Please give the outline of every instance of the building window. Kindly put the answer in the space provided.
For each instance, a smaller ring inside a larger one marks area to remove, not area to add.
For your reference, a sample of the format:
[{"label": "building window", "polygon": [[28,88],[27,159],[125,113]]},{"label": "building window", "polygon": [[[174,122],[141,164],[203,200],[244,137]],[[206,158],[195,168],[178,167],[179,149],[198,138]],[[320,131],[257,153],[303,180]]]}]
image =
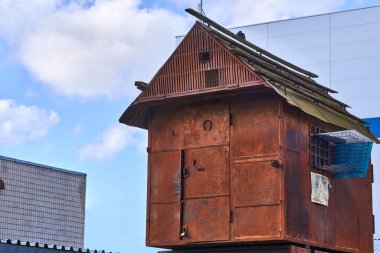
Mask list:
[{"label": "building window", "polygon": [[334,151],[333,148],[330,144],[330,142],[321,138],[318,138],[317,134],[327,132],[322,128],[320,127],[315,125],[311,125],[310,128],[310,165],[317,168],[322,166],[326,166],[331,164],[332,159]]},{"label": "building window", "polygon": [[5,189],[4,183],[2,179],[0,179],[0,189]]},{"label": "building window", "polygon": [[207,88],[211,87],[215,87],[219,85],[219,70],[217,69],[214,69],[210,70],[206,70],[205,73],[205,87]]}]

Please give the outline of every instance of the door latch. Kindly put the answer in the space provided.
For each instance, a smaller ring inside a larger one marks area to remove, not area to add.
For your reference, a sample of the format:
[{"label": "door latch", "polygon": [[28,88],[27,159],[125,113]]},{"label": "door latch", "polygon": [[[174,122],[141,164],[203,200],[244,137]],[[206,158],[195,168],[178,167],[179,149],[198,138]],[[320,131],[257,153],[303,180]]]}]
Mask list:
[{"label": "door latch", "polygon": [[188,237],[188,227],[183,227],[180,233],[179,238],[181,240],[182,240],[187,237]]},{"label": "door latch", "polygon": [[280,166],[280,164],[278,160],[272,160],[271,162],[271,166],[276,167],[274,168],[279,168]]},{"label": "door latch", "polygon": [[184,166],[186,167],[183,167],[183,176],[184,178],[188,178],[189,176],[189,171],[188,167]]},{"label": "door latch", "polygon": [[194,158],[192,163],[194,168],[198,171],[204,171],[204,167],[202,167],[198,165],[196,160]]}]

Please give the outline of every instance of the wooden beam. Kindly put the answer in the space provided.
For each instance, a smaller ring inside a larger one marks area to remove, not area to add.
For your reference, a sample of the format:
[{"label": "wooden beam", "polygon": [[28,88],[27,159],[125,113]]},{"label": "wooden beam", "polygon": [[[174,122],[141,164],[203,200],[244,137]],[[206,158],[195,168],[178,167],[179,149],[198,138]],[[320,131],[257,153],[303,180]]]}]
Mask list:
[{"label": "wooden beam", "polygon": [[251,48],[255,50],[261,54],[266,56],[286,66],[306,75],[310,77],[316,78],[319,76],[318,75],[303,69],[274,55],[267,51],[253,44],[248,41],[241,38],[237,36],[233,33],[227,29],[218,24],[212,20],[206,17],[194,10],[190,8],[189,8],[185,10],[185,11],[192,15],[211,26],[223,33],[238,41],[246,46]]}]

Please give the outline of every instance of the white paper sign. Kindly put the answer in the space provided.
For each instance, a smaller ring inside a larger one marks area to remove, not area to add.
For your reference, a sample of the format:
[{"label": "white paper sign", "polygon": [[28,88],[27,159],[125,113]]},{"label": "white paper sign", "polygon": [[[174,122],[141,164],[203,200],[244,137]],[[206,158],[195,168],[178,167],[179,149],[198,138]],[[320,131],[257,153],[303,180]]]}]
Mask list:
[{"label": "white paper sign", "polygon": [[315,173],[311,172],[311,201],[325,206],[328,206],[329,195],[330,179],[327,177],[320,174]]}]

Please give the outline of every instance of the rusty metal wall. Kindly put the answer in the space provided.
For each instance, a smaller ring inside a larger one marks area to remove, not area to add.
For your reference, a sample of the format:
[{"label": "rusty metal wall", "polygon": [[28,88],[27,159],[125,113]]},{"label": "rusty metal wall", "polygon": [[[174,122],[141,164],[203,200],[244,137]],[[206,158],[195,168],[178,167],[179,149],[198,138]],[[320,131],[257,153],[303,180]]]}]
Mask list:
[{"label": "rusty metal wall", "polygon": [[[285,105],[284,114],[284,124],[285,150],[284,157],[286,208],[286,234],[289,239],[304,243],[331,249],[350,250],[360,250],[360,252],[372,252],[373,246],[372,183],[372,166],[366,178],[338,179],[333,177],[327,173],[311,168],[309,157],[310,124],[318,125],[327,130],[335,131],[336,127],[331,126],[301,112],[296,108]],[[311,202],[311,192],[310,175],[311,171],[330,177],[331,187],[329,191],[330,196],[328,206],[319,205]]]},{"label": "rusty metal wall", "polygon": [[[310,124],[319,125],[324,129],[334,131],[338,129],[303,113],[294,107],[288,105],[273,93],[269,92],[257,92],[259,93],[220,98],[216,104],[206,104],[195,100],[193,106],[162,106],[153,112],[149,130],[150,145],[149,162],[149,196],[147,245],[173,248],[177,245],[241,242],[289,241],[332,250],[358,250],[369,253],[373,246],[372,235],[373,229],[371,193],[372,181],[372,168],[369,169],[368,177],[363,179],[333,179],[329,174],[310,167],[309,143],[310,139]],[[331,186],[328,207],[311,202],[311,172],[323,174],[331,179]]]},{"label": "rusty metal wall", "polygon": [[195,243],[210,243],[234,241],[261,241],[281,239],[283,235],[283,195],[282,172],[278,165],[280,158],[280,99],[273,94],[262,93],[233,99],[221,99],[215,104],[199,104],[183,106],[160,106],[153,111],[149,127],[149,154],[147,244],[153,246],[167,247]]}]

